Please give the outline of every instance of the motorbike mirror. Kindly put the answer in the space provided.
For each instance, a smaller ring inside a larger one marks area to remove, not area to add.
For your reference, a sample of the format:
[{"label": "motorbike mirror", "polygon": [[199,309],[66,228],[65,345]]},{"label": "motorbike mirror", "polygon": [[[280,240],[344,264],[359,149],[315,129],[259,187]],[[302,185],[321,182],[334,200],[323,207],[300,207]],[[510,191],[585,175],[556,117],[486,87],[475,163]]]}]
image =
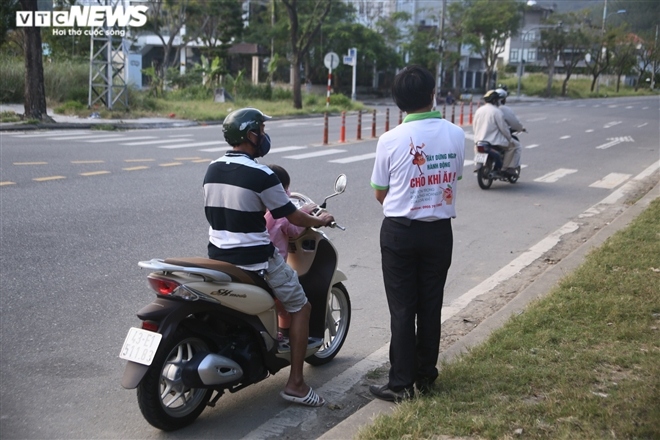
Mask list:
[{"label": "motorbike mirror", "polygon": [[320,208],[325,209],[326,207],[326,203],[328,199],[336,196],[344,192],[346,188],[347,182],[347,178],[345,174],[340,174],[336,179],[334,188],[335,192],[325,198],[323,202],[320,206]]},{"label": "motorbike mirror", "polygon": [[345,191],[347,183],[347,176],[344,174],[340,174],[336,179],[334,188],[336,193],[339,194],[343,193]]}]

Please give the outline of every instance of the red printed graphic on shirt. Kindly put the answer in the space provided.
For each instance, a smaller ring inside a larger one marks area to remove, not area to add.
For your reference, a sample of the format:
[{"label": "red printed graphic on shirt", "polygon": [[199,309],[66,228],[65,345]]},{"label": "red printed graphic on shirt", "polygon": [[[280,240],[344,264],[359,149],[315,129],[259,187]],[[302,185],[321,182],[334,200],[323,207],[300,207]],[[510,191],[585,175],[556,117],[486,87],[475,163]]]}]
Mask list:
[{"label": "red printed graphic on shirt", "polygon": [[420,174],[420,176],[424,174],[421,167],[423,165],[426,163],[426,154],[422,150],[426,144],[423,143],[419,146],[415,146],[413,141],[411,137],[409,154],[413,156],[412,163],[418,167]]}]

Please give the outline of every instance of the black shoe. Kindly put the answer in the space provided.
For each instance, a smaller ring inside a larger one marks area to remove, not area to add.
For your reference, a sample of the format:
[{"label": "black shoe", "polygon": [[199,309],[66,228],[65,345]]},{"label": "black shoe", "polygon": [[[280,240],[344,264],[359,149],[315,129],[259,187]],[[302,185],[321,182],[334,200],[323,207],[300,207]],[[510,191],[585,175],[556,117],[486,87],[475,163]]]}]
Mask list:
[{"label": "black shoe", "polygon": [[370,391],[373,395],[382,400],[393,402],[399,402],[412,399],[414,395],[414,388],[404,388],[403,390],[396,392],[390,389],[387,384],[381,386],[373,385],[370,386]]},{"label": "black shoe", "polygon": [[417,381],[416,381],[415,385],[419,394],[421,395],[425,395],[431,392],[432,390],[433,384],[433,380],[422,379]]}]

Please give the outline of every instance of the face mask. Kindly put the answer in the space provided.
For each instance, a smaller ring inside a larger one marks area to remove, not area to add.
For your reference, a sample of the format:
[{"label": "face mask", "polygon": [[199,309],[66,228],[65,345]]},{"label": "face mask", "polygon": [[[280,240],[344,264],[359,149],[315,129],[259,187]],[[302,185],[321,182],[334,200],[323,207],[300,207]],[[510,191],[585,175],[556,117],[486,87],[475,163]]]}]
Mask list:
[{"label": "face mask", "polygon": [[265,135],[260,136],[260,142],[257,148],[259,152],[259,157],[262,157],[266,155],[270,150],[271,146],[271,142],[270,138],[268,134],[263,134]]}]

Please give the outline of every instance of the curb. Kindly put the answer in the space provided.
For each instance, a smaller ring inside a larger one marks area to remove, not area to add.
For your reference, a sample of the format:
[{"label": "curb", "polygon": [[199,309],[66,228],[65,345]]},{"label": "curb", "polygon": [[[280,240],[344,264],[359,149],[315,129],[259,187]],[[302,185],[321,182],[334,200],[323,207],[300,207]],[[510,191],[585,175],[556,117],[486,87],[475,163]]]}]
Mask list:
[{"label": "curb", "polygon": [[[645,195],[558,263],[545,271],[531,284],[499,310],[483,321],[473,330],[439,355],[438,367],[444,362],[451,362],[472,348],[486,341],[493,331],[502,327],[512,316],[520,314],[533,301],[549,294],[556,285],[567,275],[581,265],[588,253],[600,246],[611,236],[618,231],[626,227],[646,209],[653,200],[660,197],[660,182]],[[355,437],[359,429],[372,423],[377,416],[390,414],[394,412],[396,404],[375,399],[318,438],[320,440],[350,439]]]}]

